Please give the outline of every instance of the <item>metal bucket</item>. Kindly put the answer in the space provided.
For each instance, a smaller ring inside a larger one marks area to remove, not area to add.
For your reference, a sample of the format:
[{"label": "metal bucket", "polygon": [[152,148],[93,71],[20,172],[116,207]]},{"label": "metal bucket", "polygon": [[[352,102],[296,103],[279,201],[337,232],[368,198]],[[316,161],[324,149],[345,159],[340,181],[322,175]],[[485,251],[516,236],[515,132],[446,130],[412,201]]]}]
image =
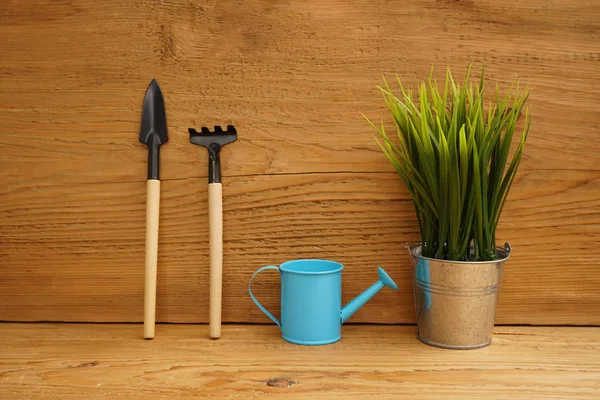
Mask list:
[{"label": "metal bucket", "polygon": [[491,344],[497,304],[503,273],[503,266],[510,256],[511,249],[507,242],[504,248],[498,248],[498,259],[493,261],[479,262],[462,262],[432,259],[421,256],[421,244],[409,247],[413,266],[412,271],[418,333],[418,339],[424,343],[434,346],[452,349],[474,349],[484,347]]}]

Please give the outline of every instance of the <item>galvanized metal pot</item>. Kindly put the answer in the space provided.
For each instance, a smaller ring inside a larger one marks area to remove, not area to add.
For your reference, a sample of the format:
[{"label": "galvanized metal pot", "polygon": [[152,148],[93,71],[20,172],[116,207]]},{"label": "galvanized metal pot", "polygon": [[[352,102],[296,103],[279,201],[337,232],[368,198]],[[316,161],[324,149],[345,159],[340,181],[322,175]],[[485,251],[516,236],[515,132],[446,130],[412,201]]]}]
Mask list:
[{"label": "galvanized metal pot", "polygon": [[502,280],[504,264],[510,256],[511,249],[507,242],[504,248],[498,248],[496,260],[484,262],[464,262],[441,260],[421,256],[421,244],[409,247],[413,266],[412,271],[418,333],[418,339],[429,345],[452,349],[474,349],[484,347],[491,344],[499,292]]}]

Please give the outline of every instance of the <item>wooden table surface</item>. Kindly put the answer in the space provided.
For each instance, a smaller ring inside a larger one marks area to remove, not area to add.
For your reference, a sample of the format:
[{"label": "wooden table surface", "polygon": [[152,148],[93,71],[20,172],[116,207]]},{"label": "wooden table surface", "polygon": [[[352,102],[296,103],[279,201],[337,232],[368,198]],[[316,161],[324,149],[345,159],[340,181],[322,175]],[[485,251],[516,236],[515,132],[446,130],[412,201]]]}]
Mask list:
[{"label": "wooden table surface", "polygon": [[492,346],[483,349],[467,351],[452,351],[429,347],[417,341],[414,326],[366,325],[350,325],[343,328],[344,339],[333,345],[314,347],[292,345],[281,340],[277,327],[260,325],[226,325],[219,341],[207,339],[207,325],[158,325],[156,339],[149,341],[142,340],[142,326],[137,324],[32,324],[4,323],[0,325],[0,399],[94,399],[99,398],[138,399],[183,399],[205,397],[220,399],[284,398],[343,399],[369,398],[374,399],[600,399],[600,328],[576,327],[497,327]]}]

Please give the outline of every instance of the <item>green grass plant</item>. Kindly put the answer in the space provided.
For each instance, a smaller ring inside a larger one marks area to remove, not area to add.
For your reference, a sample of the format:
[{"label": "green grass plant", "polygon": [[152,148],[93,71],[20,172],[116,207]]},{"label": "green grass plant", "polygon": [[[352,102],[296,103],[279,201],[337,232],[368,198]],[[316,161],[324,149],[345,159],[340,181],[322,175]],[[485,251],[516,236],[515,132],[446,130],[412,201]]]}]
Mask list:
[{"label": "green grass plant", "polygon": [[519,118],[530,93],[529,86],[521,90],[517,78],[504,96],[496,85],[495,98],[486,105],[484,98],[484,70],[476,83],[470,80],[471,65],[469,64],[463,84],[456,83],[448,67],[442,88],[433,77],[433,68],[429,79],[418,84],[418,96],[405,88],[397,75],[398,91],[394,93],[387,80],[379,88],[395,123],[396,135],[390,135],[382,124],[375,124],[367,118],[376,131],[375,138],[409,192],[414,204],[421,237],[422,255],[426,257],[457,261],[488,261],[496,258],[496,231],[502,211],[522,157],[531,121],[529,109],[525,113],[524,127],[510,158],[511,146]]}]

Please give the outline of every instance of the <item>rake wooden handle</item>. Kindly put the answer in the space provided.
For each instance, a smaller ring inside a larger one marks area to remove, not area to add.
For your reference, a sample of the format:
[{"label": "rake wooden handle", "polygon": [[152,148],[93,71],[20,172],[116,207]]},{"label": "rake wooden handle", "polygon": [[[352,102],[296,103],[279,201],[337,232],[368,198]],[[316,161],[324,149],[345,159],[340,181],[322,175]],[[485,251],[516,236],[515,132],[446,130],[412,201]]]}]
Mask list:
[{"label": "rake wooden handle", "polygon": [[155,331],[156,287],[157,275],[158,229],[159,225],[160,180],[151,179],[147,181],[146,225],[145,264],[145,285],[144,308],[144,339],[154,339]]},{"label": "rake wooden handle", "polygon": [[222,269],[223,247],[222,240],[223,236],[222,221],[222,187],[221,183],[210,183],[208,189],[209,202],[210,252],[210,305],[209,328],[210,338],[217,339],[221,337],[221,314],[222,292]]}]

